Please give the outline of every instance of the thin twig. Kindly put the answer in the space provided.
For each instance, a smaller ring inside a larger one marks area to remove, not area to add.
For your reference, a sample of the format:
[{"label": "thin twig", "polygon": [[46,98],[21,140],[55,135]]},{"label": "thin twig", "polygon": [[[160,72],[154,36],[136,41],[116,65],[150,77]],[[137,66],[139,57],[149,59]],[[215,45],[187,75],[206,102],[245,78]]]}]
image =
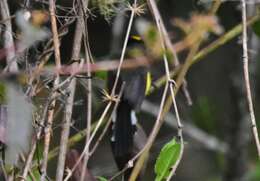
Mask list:
[{"label": "thin twig", "polygon": [[[85,55],[85,59],[87,66],[87,76],[90,77],[91,77],[90,65],[91,64],[90,59],[90,55],[91,55],[89,46],[88,37],[87,20],[86,13],[88,6],[89,1],[84,1],[82,0],[83,8],[84,9],[79,11],[82,12],[83,17],[79,19],[79,26],[81,25],[82,30],[84,39],[83,37]],[[87,144],[89,142],[91,130],[92,110],[92,80],[89,78],[87,81],[87,90],[86,88],[87,96],[87,106],[86,133],[86,137],[85,144]],[[87,149],[83,159],[82,166],[82,172],[80,177],[80,181],[84,181],[86,179],[85,177],[87,164],[90,156],[89,151],[89,147],[87,147]]]},{"label": "thin twig", "polygon": [[[153,0],[148,0],[148,4],[149,3],[151,7],[151,11],[155,19],[156,25],[159,33],[160,41],[161,46],[164,53],[163,56],[164,63],[167,80],[165,87],[167,88],[165,94],[166,95],[162,97],[166,97],[168,86],[170,87],[170,91],[174,106],[177,118],[178,132],[178,136],[180,137],[181,143],[181,153],[175,165],[176,169],[181,159],[184,147],[182,133],[182,125],[180,121],[177,106],[173,89],[173,86],[170,74],[167,56],[166,53],[166,46],[165,44],[166,40],[164,31],[162,28],[161,19],[155,3]],[[154,141],[161,126],[161,122],[159,121],[160,124],[156,125],[155,126],[153,131],[150,136],[146,145],[146,149],[138,160],[136,165],[131,175],[130,180],[135,181],[140,171],[145,160],[148,156],[149,151]],[[176,56],[176,52],[172,48],[173,54],[175,54]],[[173,172],[176,170],[172,168]],[[163,98],[161,102],[164,102]],[[160,116],[162,112],[159,112]],[[151,136],[151,141],[149,142],[150,138]],[[157,119],[160,120],[161,118]]]},{"label": "thin twig", "polygon": [[125,88],[125,83],[123,83],[120,91],[118,95],[118,102],[117,100],[111,114],[110,113],[110,117],[109,117],[107,122],[102,132],[97,140],[95,144],[91,150],[90,152],[90,156],[94,153],[102,139],[107,131],[109,127],[112,120],[113,116],[116,111],[122,95],[123,94],[124,86]]},{"label": "thin twig", "polygon": [[16,17],[14,16],[16,15],[12,15],[10,16],[5,19],[2,18],[2,20],[0,20],[0,24],[6,23],[5,22],[10,20]]},{"label": "thin twig", "polygon": [[[51,105],[51,106],[53,109],[50,110],[48,114],[47,126],[46,126],[44,131],[45,133],[44,141],[43,160],[41,168],[41,173],[42,173],[41,177],[41,181],[44,181],[47,174],[47,170],[48,156],[50,142],[51,136],[51,129],[53,121],[54,112],[54,108],[57,102],[54,100]],[[60,52],[59,47],[60,45],[58,36],[57,25],[55,14],[55,4],[54,0],[49,0],[49,8],[51,20],[51,25],[53,36],[54,51],[56,68],[60,70],[61,64]],[[56,78],[54,82],[54,89],[59,83],[59,74],[56,74]],[[54,96],[57,94],[55,91]]]},{"label": "thin twig", "polygon": [[[87,81],[87,90],[86,88],[87,96],[87,116],[86,123],[87,121],[86,135],[86,139],[85,143],[86,145],[90,138],[91,129],[92,111],[92,82],[91,78],[89,78]],[[88,77],[91,77],[90,64],[90,59],[87,46],[86,40],[84,37],[84,43],[85,51],[87,62],[87,75]],[[83,160],[82,166],[83,168],[87,167],[87,165],[89,158],[89,147],[85,154],[85,156]],[[85,173],[86,169],[83,169],[81,177],[81,181],[84,181],[85,177]]]},{"label": "thin twig", "polygon": [[[69,136],[70,125],[72,117],[72,113],[73,107],[74,97],[76,86],[76,79],[77,78],[73,77],[68,88],[68,92],[70,93],[68,98],[65,110],[65,122],[63,126],[62,134],[61,139],[60,150],[58,162],[58,165],[56,173],[56,180],[60,181],[64,179],[63,178],[65,162],[67,147],[68,140]],[[81,45],[83,32],[83,28],[82,23],[83,25],[82,15],[82,11],[80,7],[79,10],[80,8],[79,18],[77,22],[76,27],[74,38],[72,54],[72,60],[78,60],[80,55]],[[82,66],[82,62],[79,66],[78,62],[74,62],[73,65],[74,66],[78,67]]]},{"label": "thin twig", "polygon": [[[176,86],[176,84],[172,79],[171,81],[170,73],[167,56],[166,53],[164,53],[163,57],[164,61],[165,69],[167,77],[167,81],[171,84],[169,86],[175,112],[178,129],[178,136],[180,140],[181,147],[180,154],[178,158],[171,171],[171,173],[168,178],[167,181],[170,180],[171,177],[175,172],[182,158],[184,149],[184,144],[182,131],[182,127],[183,127],[180,119],[176,101],[175,97],[174,90],[173,86]],[[163,51],[166,52],[166,47],[164,43],[165,41],[165,36],[163,36],[163,31],[161,28],[160,23],[160,19],[159,20],[155,13],[155,19],[157,26],[159,32],[161,45],[163,49]],[[183,81],[184,82],[185,82],[184,78]],[[151,1],[153,0],[149,0]]]},{"label": "thin twig", "polygon": [[58,160],[58,163],[56,171],[56,181],[62,181],[63,179],[64,170],[66,155],[68,139],[70,131],[71,120],[73,109],[74,97],[76,86],[76,80],[77,79],[73,78],[69,85],[67,89],[69,93],[69,95],[66,100],[65,109],[64,124],[63,122],[62,129],[60,143],[60,148]]},{"label": "thin twig", "polygon": [[16,72],[18,71],[18,67],[16,58],[15,51],[8,51],[10,48],[15,46],[14,44],[14,40],[12,34],[12,27],[10,13],[8,5],[7,0],[1,0],[0,2],[0,6],[1,16],[4,21],[5,26],[4,37],[4,47],[7,52],[6,51],[6,56],[7,66],[10,72]]},{"label": "thin twig", "polygon": [[251,123],[252,130],[256,145],[257,149],[258,156],[260,159],[260,144],[256,122],[255,117],[253,104],[251,92],[249,76],[248,63],[248,56],[247,37],[247,26],[246,9],[246,5],[245,0],[241,0],[242,8],[242,12],[243,30],[243,34],[242,32],[243,40],[243,66],[245,82],[246,89],[246,93],[249,111],[250,115]]},{"label": "thin twig", "polygon": [[[166,29],[164,24],[157,6],[154,0],[147,0],[148,5],[155,19],[157,19],[158,25],[156,26],[160,27],[161,31],[162,36],[163,35],[165,43],[166,48],[171,51],[172,55],[173,55],[174,59],[173,63],[175,67],[178,67],[180,65],[178,57],[175,49],[174,46],[171,41],[170,37]],[[188,81],[184,80],[182,87],[183,92],[186,98],[188,105],[192,105],[192,100],[189,92],[187,88],[188,86],[187,82]]]},{"label": "thin twig", "polygon": [[172,168],[171,169],[170,175],[168,176],[167,181],[171,181],[170,180],[175,173],[183,156],[184,148],[184,143],[182,131],[182,124],[180,119],[178,110],[176,101],[174,93],[173,87],[170,87],[171,94],[172,96],[173,104],[176,116],[177,127],[178,131],[178,138],[180,139],[180,143],[181,147],[179,156],[176,161]]},{"label": "thin twig", "polygon": [[103,122],[103,121],[109,110],[112,104],[112,102],[109,102],[106,106],[100,118],[99,119],[97,124],[88,142],[85,146],[82,152],[82,153],[78,159],[74,166],[69,173],[65,178],[64,181],[66,181],[70,178],[72,173],[74,172],[78,165],[81,161],[85,154],[85,153],[90,145],[98,130]]},{"label": "thin twig", "polygon": [[[242,32],[242,23],[241,23],[234,27],[219,38],[204,48],[199,51],[193,58],[191,65],[192,63],[192,65],[202,60],[206,56],[210,53],[212,52],[223,45],[231,40],[237,36]],[[247,26],[254,24],[255,22],[259,20],[260,17],[259,14],[256,15],[248,19],[247,20]]]},{"label": "thin twig", "polygon": [[132,26],[135,14],[136,14],[135,9],[137,6],[137,0],[135,0],[133,5],[132,6],[131,13],[127,29],[126,35],[124,41],[123,47],[120,58],[118,67],[114,83],[111,93],[111,97],[113,97],[115,93],[119,78],[121,70],[121,69],[125,55],[126,51],[126,49],[129,38],[130,33]]},{"label": "thin twig", "polygon": [[[113,88],[111,93],[112,97],[114,96],[118,81],[120,74],[121,67],[124,59],[127,43],[129,38],[130,32],[132,26],[133,20],[135,14],[134,7],[131,11],[131,14],[127,31],[127,33],[123,48],[122,53],[120,59],[119,66],[118,66],[116,78],[114,83]],[[69,174],[68,173],[67,177],[64,179],[67,180],[71,177],[71,173],[75,170],[77,166],[80,162],[84,155],[85,155],[89,148],[90,144],[94,137],[108,111],[112,103],[111,100],[107,105],[95,129],[89,139],[83,150],[83,151],[76,163]],[[135,0],[135,2],[133,6],[136,7],[137,5]]]},{"label": "thin twig", "polygon": [[[145,146],[144,147],[133,159],[129,161],[129,163],[133,163],[134,160],[140,156],[136,163],[134,168],[129,179],[129,181],[135,181],[137,178],[149,153],[150,148],[151,148],[154,141],[156,137],[163,122],[162,117],[165,102],[169,86],[169,82],[168,81],[165,85],[164,90],[161,101],[159,109],[157,116],[157,118],[152,131]],[[140,155],[141,153],[141,157]]]},{"label": "thin twig", "polygon": [[36,138],[34,138],[32,142],[31,149],[26,159],[26,161],[23,172],[22,177],[24,179],[26,179],[32,162],[33,158],[37,145],[37,141],[39,140],[42,133],[42,129],[43,129],[42,125],[43,125],[47,117],[49,109],[49,107],[54,98],[55,97],[51,97],[51,98],[47,100],[46,104],[43,111],[42,118],[39,123],[39,128],[36,133]]},{"label": "thin twig", "polygon": [[[191,123],[193,121],[189,120],[182,120],[182,124],[183,123],[185,128],[183,131],[183,133],[200,144],[202,146],[212,151],[223,153],[225,154],[228,150],[229,148],[227,144],[221,140],[214,136],[209,134]],[[148,101],[144,101],[141,108],[142,111],[156,117],[157,116],[156,111],[159,110],[159,106],[155,104]],[[175,115],[169,112],[165,115],[165,124],[170,127],[176,129],[178,129],[178,127]]]},{"label": "thin twig", "polygon": [[[41,177],[41,181],[43,181],[47,178],[45,178],[47,175],[47,171],[48,155],[50,142],[51,136],[51,129],[54,116],[54,108],[56,104],[56,99],[54,99],[50,105],[51,109],[49,110],[48,111],[48,115],[47,122],[44,128],[44,143],[43,154],[43,158],[41,168],[41,173],[42,173]],[[54,85],[58,84],[59,80],[59,78],[57,77],[54,82]],[[57,92],[54,92],[53,95],[55,98],[58,95]]]}]

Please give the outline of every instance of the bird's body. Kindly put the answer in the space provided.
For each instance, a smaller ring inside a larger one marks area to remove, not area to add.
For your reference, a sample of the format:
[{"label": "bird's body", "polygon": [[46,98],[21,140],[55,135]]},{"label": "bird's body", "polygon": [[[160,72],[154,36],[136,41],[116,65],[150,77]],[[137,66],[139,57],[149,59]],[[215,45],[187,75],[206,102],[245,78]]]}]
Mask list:
[{"label": "bird's body", "polygon": [[[145,68],[141,68],[139,69],[125,72],[120,76],[118,88],[122,85],[122,82],[125,82],[125,87],[121,98],[116,111],[113,117],[113,122],[111,130],[111,142],[112,152],[118,167],[121,171],[125,167],[129,160],[131,160],[141,147],[143,147],[139,145],[143,145],[146,143],[139,143],[135,141],[139,141],[138,136],[138,130],[142,128],[137,126],[138,120],[136,114],[140,109],[143,100],[145,96],[146,84],[146,72],[147,72]],[[125,178],[127,179],[131,172],[131,168],[125,172]],[[112,73],[110,82],[114,83],[113,78],[113,73]]]}]

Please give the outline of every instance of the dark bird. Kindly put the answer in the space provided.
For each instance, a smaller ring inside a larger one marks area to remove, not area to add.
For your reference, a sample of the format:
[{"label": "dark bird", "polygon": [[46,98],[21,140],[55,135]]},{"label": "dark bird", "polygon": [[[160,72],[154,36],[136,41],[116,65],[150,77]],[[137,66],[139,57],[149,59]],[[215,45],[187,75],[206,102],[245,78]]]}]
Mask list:
[{"label": "dark bird", "polygon": [[[145,96],[147,75],[146,77],[147,72],[145,68],[140,68],[133,71],[124,72],[120,77],[118,87],[121,87],[122,83],[125,82],[125,85],[122,96],[112,120],[113,123],[111,127],[111,142],[112,152],[117,165],[120,170],[121,170],[125,167],[129,160],[133,158],[135,154],[139,152],[145,144],[146,140],[146,135],[144,131],[138,123],[138,119],[136,115],[140,108]],[[124,178],[127,179],[130,175],[132,169],[128,169],[124,174]],[[113,83],[115,78],[114,74],[112,72],[110,76],[109,82]]]}]

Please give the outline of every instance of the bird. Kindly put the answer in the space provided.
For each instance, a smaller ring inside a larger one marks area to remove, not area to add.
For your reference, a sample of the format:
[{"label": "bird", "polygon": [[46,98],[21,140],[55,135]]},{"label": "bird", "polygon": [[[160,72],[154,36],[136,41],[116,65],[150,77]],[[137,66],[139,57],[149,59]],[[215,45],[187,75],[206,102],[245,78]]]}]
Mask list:
[{"label": "bird", "polygon": [[32,11],[26,10],[21,10],[16,12],[16,24],[18,27],[20,31],[20,40],[17,44],[17,51],[20,52],[24,51],[25,49],[29,48],[39,41],[42,41],[48,38],[51,34],[49,30],[49,29],[44,26],[49,20],[49,16],[46,11],[38,10],[30,10]]},{"label": "bird", "polygon": [[[119,94],[119,92],[124,82],[124,86],[122,95],[117,106],[117,108],[112,117],[112,123],[110,131],[111,137],[110,144],[111,142],[112,153],[116,163],[119,170],[121,170],[125,168],[129,160],[131,160],[142,148],[145,145],[147,138],[146,134],[142,127],[138,122],[138,118],[136,114],[140,111],[141,105],[151,85],[151,75],[149,71],[149,67],[140,67],[133,69],[129,70],[125,70],[121,73],[119,77],[117,86],[115,90],[115,94]],[[131,35],[129,41],[129,46],[127,52],[127,57],[133,57],[133,51],[136,56],[136,49],[142,49],[143,43],[140,37],[136,35]],[[108,77],[108,88],[111,93],[116,76],[116,72],[109,72]],[[132,169],[127,169],[124,173],[124,180],[128,180],[131,173]]]}]

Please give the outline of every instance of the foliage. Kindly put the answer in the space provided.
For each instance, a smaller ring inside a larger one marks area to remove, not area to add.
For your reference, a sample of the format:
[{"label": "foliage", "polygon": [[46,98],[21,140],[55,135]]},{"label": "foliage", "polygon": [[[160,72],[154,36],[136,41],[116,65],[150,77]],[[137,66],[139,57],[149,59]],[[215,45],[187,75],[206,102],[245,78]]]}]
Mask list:
[{"label": "foliage", "polygon": [[171,168],[174,166],[179,157],[181,148],[181,144],[177,143],[175,139],[173,139],[165,145],[164,146],[161,151],[156,161],[155,167],[156,179],[154,180],[158,181],[165,180],[163,179],[167,178],[170,173]]},{"label": "foliage", "polygon": [[252,28],[255,34],[259,37],[260,37],[260,21],[259,20],[255,22],[252,26]]}]

